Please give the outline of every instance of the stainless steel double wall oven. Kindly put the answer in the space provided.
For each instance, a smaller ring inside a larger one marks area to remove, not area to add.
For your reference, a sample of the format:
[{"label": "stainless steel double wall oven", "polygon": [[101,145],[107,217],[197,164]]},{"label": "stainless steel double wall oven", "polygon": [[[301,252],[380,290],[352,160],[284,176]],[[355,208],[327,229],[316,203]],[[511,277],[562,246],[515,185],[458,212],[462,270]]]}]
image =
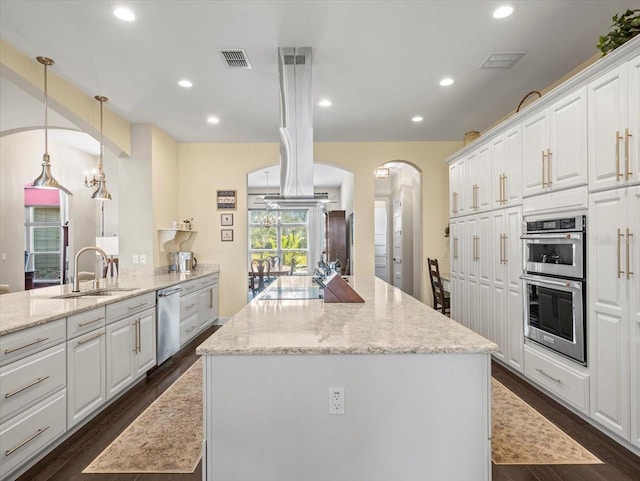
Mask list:
[{"label": "stainless steel double wall oven", "polygon": [[586,216],[584,212],[560,215],[525,217],[523,237],[524,249],[524,272],[522,278],[524,284],[525,336],[531,340],[568,357],[586,366]]}]

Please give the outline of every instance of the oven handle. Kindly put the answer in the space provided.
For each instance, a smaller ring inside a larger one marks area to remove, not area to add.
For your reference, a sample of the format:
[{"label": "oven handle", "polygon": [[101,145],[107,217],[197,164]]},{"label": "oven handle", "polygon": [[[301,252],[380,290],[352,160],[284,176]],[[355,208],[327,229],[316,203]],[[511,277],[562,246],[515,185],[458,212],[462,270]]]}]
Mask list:
[{"label": "oven handle", "polygon": [[564,233],[542,234],[523,234],[520,238],[524,240],[548,239],[569,240],[578,240],[582,239],[582,233],[572,232],[574,233]]},{"label": "oven handle", "polygon": [[580,289],[579,284],[574,281],[566,280],[568,281],[561,281],[555,280],[548,278],[543,278],[534,276],[526,275],[521,275],[520,279],[527,281],[529,281],[546,284],[558,286],[567,288]]}]

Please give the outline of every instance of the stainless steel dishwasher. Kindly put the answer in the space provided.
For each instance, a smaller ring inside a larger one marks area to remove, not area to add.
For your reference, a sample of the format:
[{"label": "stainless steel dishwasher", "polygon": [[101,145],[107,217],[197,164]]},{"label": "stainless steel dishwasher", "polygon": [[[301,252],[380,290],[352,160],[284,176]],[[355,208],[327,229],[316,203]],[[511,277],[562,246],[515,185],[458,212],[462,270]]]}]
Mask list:
[{"label": "stainless steel dishwasher", "polygon": [[180,349],[180,293],[182,289],[180,285],[177,285],[157,291],[157,364],[160,365]]}]

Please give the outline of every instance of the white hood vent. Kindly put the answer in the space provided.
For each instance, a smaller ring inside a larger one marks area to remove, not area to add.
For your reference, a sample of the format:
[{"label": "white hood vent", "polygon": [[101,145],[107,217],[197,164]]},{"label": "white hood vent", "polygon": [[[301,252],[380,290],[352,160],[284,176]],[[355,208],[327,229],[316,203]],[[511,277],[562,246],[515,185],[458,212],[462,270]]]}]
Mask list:
[{"label": "white hood vent", "polygon": [[330,201],[326,195],[314,195],[313,142],[313,115],[311,61],[311,47],[306,47],[278,48],[279,81],[281,118],[280,135],[280,195],[265,195],[265,201],[271,208],[294,207],[312,207]]}]

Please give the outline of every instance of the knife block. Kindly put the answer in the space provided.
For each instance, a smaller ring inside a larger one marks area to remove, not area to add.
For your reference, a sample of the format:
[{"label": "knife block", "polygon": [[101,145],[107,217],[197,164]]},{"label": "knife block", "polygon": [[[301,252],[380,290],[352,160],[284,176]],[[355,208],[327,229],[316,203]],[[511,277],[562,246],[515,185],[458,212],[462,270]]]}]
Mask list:
[{"label": "knife block", "polygon": [[327,283],[324,289],[324,303],[363,303],[365,302],[349,284],[340,276],[336,275]]}]

